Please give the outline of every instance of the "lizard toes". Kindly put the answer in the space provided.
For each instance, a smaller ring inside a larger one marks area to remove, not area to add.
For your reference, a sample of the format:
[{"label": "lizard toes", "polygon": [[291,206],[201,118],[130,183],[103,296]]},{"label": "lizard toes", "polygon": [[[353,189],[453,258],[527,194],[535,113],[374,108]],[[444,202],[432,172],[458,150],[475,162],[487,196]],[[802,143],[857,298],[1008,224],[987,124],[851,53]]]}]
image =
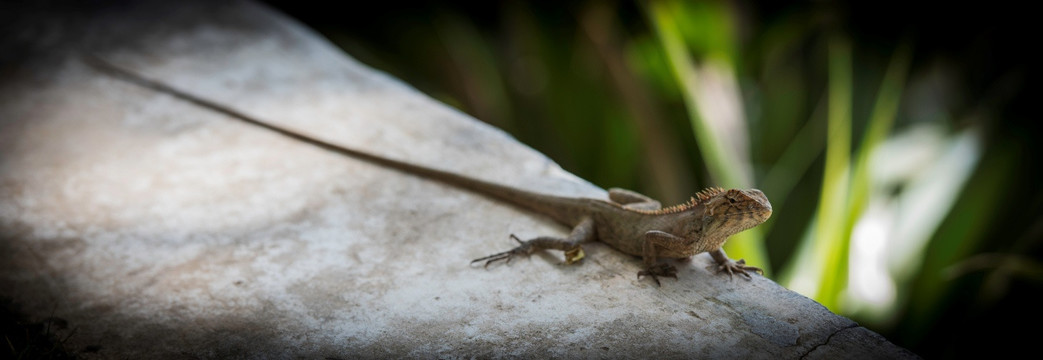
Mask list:
[{"label": "lizard toes", "polygon": [[471,265],[472,264],[479,262],[485,261],[484,268],[487,268],[491,264],[501,260],[505,260],[505,263],[509,263],[511,258],[514,255],[509,251],[507,252],[503,252],[476,259],[471,261]]},{"label": "lizard toes", "polygon": [[659,279],[660,276],[665,277],[671,277],[677,279],[677,271],[675,266],[668,264],[663,263],[655,265],[649,267],[644,270],[638,272],[638,279],[644,276],[649,276],[656,282],[657,286],[661,286],[661,283]]},{"label": "lizard toes", "polygon": [[737,261],[730,261],[717,265],[717,273],[727,272],[732,279],[736,273],[741,275],[748,279],[753,279],[749,272],[755,272],[763,275],[763,270],[757,267],[749,266],[745,265],[744,258]]},{"label": "lizard toes", "polygon": [[497,261],[503,260],[508,265],[513,257],[523,255],[528,255],[532,252],[532,247],[530,243],[522,241],[512,234],[511,233],[511,238],[517,241],[521,244],[513,249],[503,252],[476,259],[471,261],[472,264],[479,262],[485,261],[484,267],[486,268],[491,264]]},{"label": "lizard toes", "polygon": [[764,275],[764,272],[762,268],[751,266],[747,266],[744,259],[739,259],[737,262],[740,268],[744,270],[756,272],[760,274],[760,275]]}]

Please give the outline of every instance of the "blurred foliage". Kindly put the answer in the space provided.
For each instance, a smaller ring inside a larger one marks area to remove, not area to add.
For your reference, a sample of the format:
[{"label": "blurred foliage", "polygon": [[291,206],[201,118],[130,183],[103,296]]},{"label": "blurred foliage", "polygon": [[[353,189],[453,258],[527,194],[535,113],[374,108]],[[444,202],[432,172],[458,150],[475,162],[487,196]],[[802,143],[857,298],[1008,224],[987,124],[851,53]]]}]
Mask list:
[{"label": "blurred foliage", "polygon": [[938,3],[871,2],[864,5],[822,2],[796,4],[710,1],[577,2],[371,3],[364,9],[330,9],[321,2],[297,1],[270,2],[324,34],[359,60],[395,76],[438,99],[506,131],[598,186],[630,188],[676,204],[707,185],[760,187],[773,202],[775,213],[767,223],[728,242],[728,253],[769,269],[770,277],[885,335],[891,340],[928,358],[1015,353],[1030,343],[1031,332],[1018,331],[1010,324],[1038,322],[1043,268],[1039,258],[1043,226],[1038,136],[1024,91],[1036,63],[1021,50],[1031,44],[1027,9],[967,7]]}]

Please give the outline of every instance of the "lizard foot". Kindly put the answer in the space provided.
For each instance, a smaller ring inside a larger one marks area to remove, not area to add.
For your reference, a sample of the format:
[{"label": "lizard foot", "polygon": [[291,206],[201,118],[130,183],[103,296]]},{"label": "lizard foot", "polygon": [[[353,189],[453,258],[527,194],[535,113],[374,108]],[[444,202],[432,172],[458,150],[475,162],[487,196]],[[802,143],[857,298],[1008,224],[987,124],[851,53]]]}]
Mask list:
[{"label": "lizard foot", "polygon": [[721,263],[717,266],[717,274],[726,271],[731,279],[736,272],[744,276],[748,279],[752,278],[747,271],[759,273],[763,276],[764,272],[761,268],[745,265],[744,259],[742,259],[735,261],[729,259],[727,262]]},{"label": "lizard foot", "polygon": [[470,263],[473,264],[479,262],[486,261],[483,267],[487,268],[491,264],[497,261],[503,260],[508,264],[513,257],[521,255],[527,256],[533,252],[531,243],[526,241],[521,240],[512,233],[509,237],[520,243],[520,245],[511,250],[491,255],[474,260]]},{"label": "lizard foot", "polygon": [[677,279],[677,270],[675,266],[665,263],[661,263],[649,267],[642,271],[638,272],[638,276],[639,280],[642,276],[649,276],[656,282],[657,286],[661,286],[661,284],[658,277],[662,276],[665,277],[672,277]]}]

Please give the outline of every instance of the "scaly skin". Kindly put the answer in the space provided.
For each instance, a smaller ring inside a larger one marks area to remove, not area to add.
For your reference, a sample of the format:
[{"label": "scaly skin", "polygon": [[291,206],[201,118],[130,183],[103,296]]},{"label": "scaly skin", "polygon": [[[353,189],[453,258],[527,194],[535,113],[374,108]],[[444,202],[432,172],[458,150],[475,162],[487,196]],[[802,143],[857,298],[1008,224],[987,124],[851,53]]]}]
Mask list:
[{"label": "scaly skin", "polygon": [[637,276],[649,276],[659,285],[659,277],[676,277],[676,269],[673,265],[656,263],[659,258],[686,258],[708,251],[717,264],[717,272],[737,273],[750,278],[748,271],[763,273],[761,269],[745,265],[744,260],[731,261],[721,248],[728,237],[762,223],[772,214],[771,204],[760,190],[708,188],[699,193],[687,204],[661,209],[658,202],[637,193],[621,189],[609,189],[610,201],[560,198],[553,202],[557,208],[576,208],[565,213],[580,213],[579,217],[556,218],[562,223],[573,225],[573,231],[568,238],[542,237],[523,242],[512,250],[477,259],[472,262],[486,261],[485,266],[500,260],[508,261],[514,256],[530,254],[540,249],[553,249],[565,251],[567,263],[577,262],[582,255],[581,242],[599,240],[622,252],[643,257],[645,268]]},{"label": "scaly skin", "polygon": [[764,194],[758,190],[709,188],[699,192],[689,203],[661,209],[660,203],[636,192],[620,189],[609,189],[609,200],[561,197],[537,193],[488,182],[465,176],[390,159],[324,141],[244,115],[230,108],[192,95],[164,84],[156,82],[88,55],[82,60],[105,74],[176,97],[244,122],[337,153],[458,187],[498,199],[550,217],[573,229],[567,238],[541,237],[524,241],[511,236],[521,244],[512,250],[476,259],[472,263],[485,261],[485,266],[500,260],[507,261],[516,256],[529,254],[542,249],[563,250],[567,265],[578,261],[585,256],[580,245],[584,242],[598,240],[622,252],[642,257],[645,267],[637,276],[649,276],[659,285],[659,277],[676,277],[676,267],[657,261],[661,258],[686,258],[707,251],[717,264],[717,272],[738,273],[750,279],[749,271],[763,273],[761,269],[745,265],[744,260],[733,261],[727,257],[721,247],[730,236],[764,222],[771,214],[772,208]]}]

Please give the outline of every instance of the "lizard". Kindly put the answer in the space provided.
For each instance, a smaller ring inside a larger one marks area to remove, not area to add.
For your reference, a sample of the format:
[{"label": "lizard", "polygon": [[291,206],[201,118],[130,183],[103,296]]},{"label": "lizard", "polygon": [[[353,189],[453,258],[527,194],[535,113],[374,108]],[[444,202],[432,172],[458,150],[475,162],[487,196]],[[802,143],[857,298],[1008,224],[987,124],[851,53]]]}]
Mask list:
[{"label": "lizard", "polygon": [[764,193],[756,189],[727,189],[712,187],[700,191],[686,203],[664,208],[658,201],[634,191],[617,188],[608,189],[608,200],[549,195],[498,184],[459,174],[387,158],[322,140],[251,117],[224,105],[201,98],[109,63],[93,55],[83,56],[84,62],[103,73],[174,97],[244,122],[326,150],[487,196],[548,217],[572,229],[567,237],[543,236],[524,240],[509,236],[520,244],[510,250],[475,259],[470,264],[484,262],[485,267],[498,261],[508,262],[516,256],[526,256],[538,251],[548,249],[564,251],[565,264],[573,264],[584,258],[582,243],[598,240],[621,252],[641,257],[644,267],[637,275],[638,279],[648,276],[661,286],[660,277],[678,277],[675,265],[659,262],[660,258],[686,259],[704,252],[708,252],[716,264],[716,273],[740,274],[750,279],[750,272],[764,273],[762,269],[746,265],[744,260],[731,260],[721,247],[730,236],[760,224],[769,218],[773,208]]}]

